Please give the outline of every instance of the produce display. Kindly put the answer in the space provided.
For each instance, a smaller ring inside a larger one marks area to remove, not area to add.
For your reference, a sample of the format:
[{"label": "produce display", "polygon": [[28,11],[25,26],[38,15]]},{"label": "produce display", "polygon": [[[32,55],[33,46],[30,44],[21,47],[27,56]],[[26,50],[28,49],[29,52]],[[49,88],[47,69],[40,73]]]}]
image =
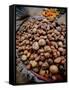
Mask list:
[{"label": "produce display", "polygon": [[47,80],[52,79],[50,80],[58,81],[58,80],[60,81],[65,79],[66,75],[66,26],[63,21],[63,23],[58,23],[56,19],[56,18],[59,14],[59,12],[57,10],[53,9],[49,9],[45,11],[45,8],[44,11],[43,10],[40,16],[35,15],[37,16],[32,16],[27,19],[20,27],[18,31],[16,33],[16,48],[18,51],[19,57],[20,57],[22,62],[26,67],[29,70],[35,73],[40,76],[45,78]]}]

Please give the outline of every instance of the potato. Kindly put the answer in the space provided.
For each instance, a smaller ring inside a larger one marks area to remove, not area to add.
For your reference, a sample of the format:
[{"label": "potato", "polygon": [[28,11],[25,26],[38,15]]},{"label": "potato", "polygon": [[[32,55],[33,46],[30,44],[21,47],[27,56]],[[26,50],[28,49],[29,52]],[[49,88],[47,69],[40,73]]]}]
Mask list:
[{"label": "potato", "polygon": [[37,62],[35,61],[30,61],[30,65],[31,63],[32,67],[36,67],[37,66]]},{"label": "potato", "polygon": [[46,52],[51,52],[51,50],[50,46],[45,46],[44,49]]},{"label": "potato", "polygon": [[27,60],[27,56],[26,55],[22,55],[21,59],[22,57],[22,61],[26,61]]},{"label": "potato", "polygon": [[39,49],[39,45],[38,42],[34,42],[32,46],[32,47],[34,50],[38,50]]},{"label": "potato", "polygon": [[38,43],[39,43],[40,46],[42,46],[46,45],[46,41],[44,39],[40,39]]},{"label": "potato", "polygon": [[43,70],[41,69],[39,73],[40,75],[44,76],[45,74],[45,70]]},{"label": "potato", "polygon": [[49,69],[52,74],[54,74],[58,73],[58,67],[55,65],[51,65]]},{"label": "potato", "polygon": [[42,65],[42,69],[48,69],[49,68],[49,64],[46,62],[45,61]]},{"label": "potato", "polygon": [[54,61],[54,63],[60,63],[62,59],[61,57],[57,57]]}]

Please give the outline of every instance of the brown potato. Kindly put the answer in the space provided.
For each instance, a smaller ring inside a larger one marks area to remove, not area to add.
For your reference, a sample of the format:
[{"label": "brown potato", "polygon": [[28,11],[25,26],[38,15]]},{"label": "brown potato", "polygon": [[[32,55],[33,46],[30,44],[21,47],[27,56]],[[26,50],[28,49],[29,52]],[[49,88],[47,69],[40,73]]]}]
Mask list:
[{"label": "brown potato", "polygon": [[58,67],[55,65],[51,65],[49,69],[52,74],[54,74],[58,73]]},{"label": "brown potato", "polygon": [[35,61],[30,61],[30,65],[31,63],[32,67],[36,67],[37,66],[37,62]]},{"label": "brown potato", "polygon": [[40,75],[44,76],[45,74],[45,70],[43,70],[41,69],[39,73]]},{"label": "brown potato", "polygon": [[40,46],[42,46],[46,45],[46,41],[44,39],[40,39],[38,43],[39,43]]},{"label": "brown potato", "polygon": [[26,55],[22,55],[22,57],[21,57],[23,61],[27,60],[27,56]]},{"label": "brown potato", "polygon": [[39,48],[38,42],[34,42],[32,46],[32,47],[34,50],[38,50]]},{"label": "brown potato", "polygon": [[51,50],[50,45],[49,47],[48,45],[44,47],[44,50],[47,52],[51,52]]}]

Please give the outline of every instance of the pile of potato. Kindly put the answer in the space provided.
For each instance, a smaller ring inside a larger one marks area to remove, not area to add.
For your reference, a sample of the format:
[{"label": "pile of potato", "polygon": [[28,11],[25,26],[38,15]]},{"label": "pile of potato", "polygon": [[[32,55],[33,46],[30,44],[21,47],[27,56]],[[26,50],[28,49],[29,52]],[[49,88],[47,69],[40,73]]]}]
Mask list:
[{"label": "pile of potato", "polygon": [[22,24],[19,30],[19,31],[16,32],[16,50],[18,50],[19,54],[20,57],[23,63],[24,64],[25,64],[27,69],[30,70],[31,70],[40,75],[47,78],[47,79],[52,78],[50,79],[57,80],[57,78],[58,80],[57,75],[61,78],[66,75],[66,28],[65,24],[61,23],[60,25],[57,21],[52,21],[52,22],[47,20],[45,17],[41,16],[40,16],[36,18],[35,17],[31,17],[26,21]]}]

